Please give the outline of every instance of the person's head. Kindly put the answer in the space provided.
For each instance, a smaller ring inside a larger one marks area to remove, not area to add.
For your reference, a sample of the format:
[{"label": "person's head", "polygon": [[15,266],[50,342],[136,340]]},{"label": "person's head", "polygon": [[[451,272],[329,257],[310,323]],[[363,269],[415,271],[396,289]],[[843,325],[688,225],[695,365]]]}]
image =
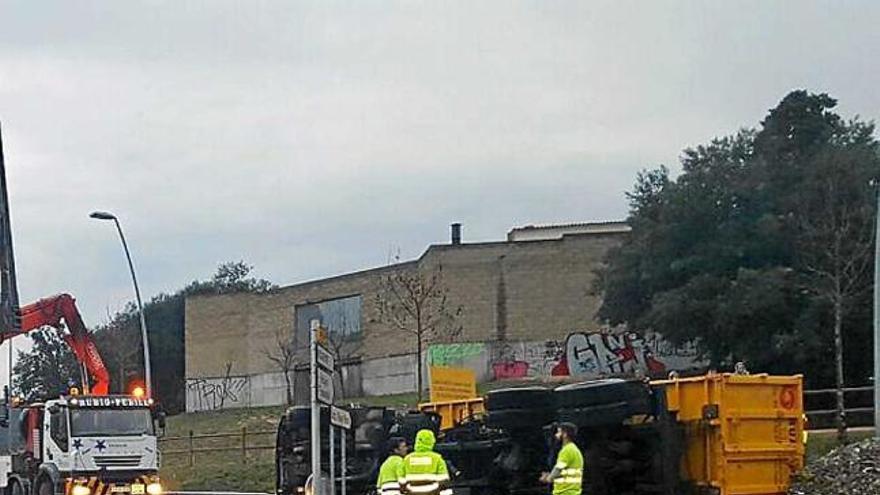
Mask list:
[{"label": "person's head", "polygon": [[432,450],[436,442],[434,432],[428,429],[423,429],[418,431],[415,441],[414,450],[417,452],[424,452]]},{"label": "person's head", "polygon": [[566,443],[574,440],[577,434],[577,428],[574,424],[570,423],[559,423],[556,430],[555,437],[557,440],[563,443]]},{"label": "person's head", "polygon": [[391,437],[388,442],[388,455],[397,455],[403,457],[408,453],[408,447],[407,443],[405,439],[401,437]]}]

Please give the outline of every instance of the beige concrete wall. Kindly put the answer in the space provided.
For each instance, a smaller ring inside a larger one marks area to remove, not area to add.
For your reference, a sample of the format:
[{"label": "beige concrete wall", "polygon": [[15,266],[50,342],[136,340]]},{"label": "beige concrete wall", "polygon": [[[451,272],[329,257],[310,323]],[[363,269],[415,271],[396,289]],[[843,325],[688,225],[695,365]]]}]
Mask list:
[{"label": "beige concrete wall", "polygon": [[296,305],[361,294],[363,343],[356,354],[366,360],[414,353],[413,339],[381,321],[376,302],[382,279],[395,271],[419,269],[426,274],[442,265],[443,280],[449,291],[449,307],[461,307],[462,342],[494,341],[501,337],[512,340],[564,339],[571,331],[588,331],[599,327],[594,315],[601,300],[591,293],[596,270],[608,249],[620,241],[622,234],[568,236],[558,240],[526,242],[505,242],[432,247],[417,261],[286,287],[272,294],[250,295],[194,296],[186,301],[186,376],[188,380],[225,376],[228,371],[235,376],[271,373],[279,370],[266,356],[279,329],[293,329]]}]

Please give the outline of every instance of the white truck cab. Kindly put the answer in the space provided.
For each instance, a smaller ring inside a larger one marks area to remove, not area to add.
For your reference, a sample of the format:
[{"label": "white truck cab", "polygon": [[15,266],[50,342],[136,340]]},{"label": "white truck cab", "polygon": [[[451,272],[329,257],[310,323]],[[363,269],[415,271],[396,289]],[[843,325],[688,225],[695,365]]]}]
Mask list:
[{"label": "white truck cab", "polygon": [[155,430],[152,400],[123,396],[77,396],[73,395],[20,408],[10,408],[6,421],[0,421],[0,477],[0,487],[4,487],[7,495],[162,495],[162,486],[158,477],[160,458]]}]

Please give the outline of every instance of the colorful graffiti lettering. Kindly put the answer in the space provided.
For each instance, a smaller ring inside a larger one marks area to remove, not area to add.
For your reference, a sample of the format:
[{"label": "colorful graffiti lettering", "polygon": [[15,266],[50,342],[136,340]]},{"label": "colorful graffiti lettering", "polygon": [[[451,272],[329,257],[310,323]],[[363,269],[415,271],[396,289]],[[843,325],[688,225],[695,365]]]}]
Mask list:
[{"label": "colorful graffiti lettering", "polygon": [[566,342],[566,362],[570,376],[634,373],[638,370],[654,375],[663,374],[666,370],[666,365],[655,357],[653,352],[644,345],[644,339],[638,335],[633,333],[618,334],[592,333],[588,334],[580,333],[570,334]]},{"label": "colorful graffiti lettering", "polygon": [[486,345],[482,343],[456,343],[454,344],[438,344],[430,346],[428,353],[428,364],[436,366],[445,366],[461,364],[470,357],[477,356],[483,353]]},{"label": "colorful graffiti lettering", "polygon": [[497,344],[489,363],[495,380],[535,377],[558,376],[579,376],[590,377],[606,375],[632,374],[640,371],[652,376],[662,376],[670,369],[681,369],[697,365],[699,360],[694,346],[675,347],[654,332],[644,335],[628,332],[621,333],[603,332],[576,332],[569,335],[563,344],[554,340],[535,342],[505,343]]},{"label": "colorful graffiti lettering", "polygon": [[513,343],[507,342],[496,344],[491,360],[492,372],[496,380],[546,376],[551,375],[561,359],[564,359],[564,343],[553,340],[536,342],[521,342]]}]

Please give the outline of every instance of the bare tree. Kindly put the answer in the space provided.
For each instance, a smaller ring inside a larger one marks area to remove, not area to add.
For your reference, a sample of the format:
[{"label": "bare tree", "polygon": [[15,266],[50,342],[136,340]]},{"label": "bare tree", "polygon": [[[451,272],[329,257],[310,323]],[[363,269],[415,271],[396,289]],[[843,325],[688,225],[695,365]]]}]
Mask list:
[{"label": "bare tree", "polygon": [[826,162],[826,175],[816,181],[811,203],[806,207],[800,222],[803,263],[809,275],[809,290],[817,296],[827,301],[831,308],[835,367],[837,423],[838,439],[843,442],[846,437],[846,416],[844,394],[845,387],[843,326],[846,314],[853,304],[871,288],[869,273],[870,264],[873,259],[873,227],[872,188],[867,179],[854,173],[859,164],[851,163],[853,159],[844,152],[829,153],[822,157]]},{"label": "bare tree", "polygon": [[142,373],[143,366],[142,357],[142,341],[140,332],[134,320],[127,318],[123,315],[112,316],[108,308],[107,313],[109,322],[95,330],[95,340],[103,359],[107,362],[109,370],[116,375],[112,377],[113,390],[120,393],[126,392],[127,381],[131,373]]},{"label": "bare tree", "polygon": [[448,289],[444,286],[442,276],[442,266],[437,267],[429,273],[423,273],[417,270],[396,272],[382,279],[381,289],[377,295],[377,303],[380,319],[413,338],[416,354],[417,398],[422,401],[423,385],[423,353],[427,345],[437,342],[452,342],[460,336],[463,327],[457,323],[462,312],[461,306],[452,307],[448,299]]},{"label": "bare tree", "polygon": [[282,373],[284,377],[286,386],[286,405],[294,405],[294,370],[297,363],[297,348],[293,332],[283,327],[278,327],[275,332],[272,344],[264,349],[264,354]]},{"label": "bare tree", "polygon": [[327,342],[329,347],[335,358],[335,365],[334,374],[336,387],[342,394],[343,399],[345,395],[345,389],[343,385],[342,374],[342,369],[345,363],[359,352],[364,344],[359,329],[355,326],[355,322],[350,319],[343,312],[340,316],[336,325],[328,331],[328,337]]}]

